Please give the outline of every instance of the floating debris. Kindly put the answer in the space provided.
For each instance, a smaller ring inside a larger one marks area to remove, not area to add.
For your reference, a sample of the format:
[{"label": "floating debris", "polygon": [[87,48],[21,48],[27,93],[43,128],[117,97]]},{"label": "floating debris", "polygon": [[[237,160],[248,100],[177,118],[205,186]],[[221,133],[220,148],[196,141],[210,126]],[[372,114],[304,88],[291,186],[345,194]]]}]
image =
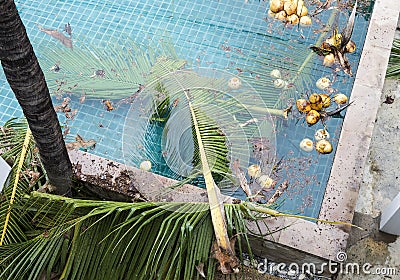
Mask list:
[{"label": "floating debris", "polygon": [[243,123],[239,124],[240,127],[244,127],[250,124],[254,123],[258,123],[258,119],[257,118],[253,118],[251,119],[250,119]]},{"label": "floating debris", "polygon": [[89,77],[93,78],[97,77],[101,78],[104,78],[106,74],[105,71],[106,70],[98,69],[100,70],[97,70],[93,73],[94,74]]},{"label": "floating debris", "polygon": [[330,79],[326,77],[321,77],[323,78],[318,79],[316,83],[317,88],[322,89],[320,90],[324,90],[328,88],[331,84],[331,83]]},{"label": "floating debris", "polygon": [[315,132],[314,137],[314,138],[318,141],[326,139],[329,139],[330,137],[330,135],[327,130],[323,129],[319,129]]},{"label": "floating debris", "polygon": [[319,141],[316,144],[316,148],[317,152],[321,153],[322,154],[327,154],[331,153],[333,149],[332,145],[328,140],[324,139]]},{"label": "floating debris", "polygon": [[340,94],[336,94],[334,97],[334,101],[338,104],[340,105],[345,104],[348,102],[348,98],[345,94],[339,93]]},{"label": "floating debris", "polygon": [[72,36],[72,29],[69,22],[66,24],[65,23],[64,30],[62,31],[66,32],[69,36]]},{"label": "floating debris", "polygon": [[288,187],[289,185],[289,183],[286,179],[277,189],[271,198],[270,198],[266,204],[266,205],[270,205],[276,202],[276,200],[280,197],[281,197],[284,192]]},{"label": "floating debris", "polygon": [[80,104],[84,103],[85,99],[86,99],[86,95],[84,91],[82,91],[82,95],[80,96],[79,101]]},{"label": "floating debris", "polygon": [[150,171],[152,167],[152,163],[148,160],[144,160],[146,161],[142,161],[140,164],[140,169],[146,171]]},{"label": "floating debris", "polygon": [[60,70],[59,63],[57,63],[53,65],[50,69],[50,71],[59,72]]},{"label": "floating debris", "polygon": [[73,47],[72,43],[72,39],[67,37],[63,34],[56,30],[52,29],[45,28],[38,24],[37,25],[39,29],[39,30],[43,32],[60,41],[65,47],[70,48],[72,49]]},{"label": "floating debris", "polygon": [[304,4],[304,0],[270,0],[270,7],[268,11],[268,15],[282,21],[285,21],[293,25],[300,23],[305,26],[312,24],[311,18],[307,16],[308,14],[308,8]]},{"label": "floating debris", "polygon": [[64,98],[61,104],[59,105],[54,106],[54,110],[57,112],[61,112],[66,113],[71,112],[71,107],[70,109],[69,104],[71,100],[69,97],[65,97],[67,98]]},{"label": "floating debris", "polygon": [[252,198],[251,200],[252,193],[246,178],[245,175],[240,168],[240,163],[238,159],[234,160],[233,169],[235,173],[235,175],[239,181],[239,184],[241,188],[242,188],[246,195],[249,199],[251,202]]},{"label": "floating debris", "polygon": [[235,90],[240,88],[242,84],[240,79],[236,77],[231,78],[228,82],[228,87],[232,89],[236,89]]},{"label": "floating debris", "polygon": [[70,150],[74,150],[72,149],[78,150],[82,150],[87,151],[87,149],[94,149],[96,144],[96,142],[94,139],[90,139],[86,141],[78,134],[77,135],[75,139],[77,141],[75,142],[66,143],[66,148]]},{"label": "floating debris", "polygon": [[310,152],[314,149],[314,145],[312,140],[308,138],[304,138],[300,143],[300,149],[306,152]]},{"label": "floating debris", "polygon": [[102,100],[102,101],[105,106],[107,111],[111,111],[115,109],[113,107],[110,100]]}]

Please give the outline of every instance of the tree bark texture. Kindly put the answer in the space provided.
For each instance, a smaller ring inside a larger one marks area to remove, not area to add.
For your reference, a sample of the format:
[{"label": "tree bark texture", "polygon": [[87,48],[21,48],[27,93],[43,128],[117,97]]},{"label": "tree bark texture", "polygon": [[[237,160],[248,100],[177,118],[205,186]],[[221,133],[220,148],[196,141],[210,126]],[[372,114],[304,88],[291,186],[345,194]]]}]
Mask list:
[{"label": "tree bark texture", "polygon": [[70,195],[72,182],[72,166],[66,149],[57,115],[54,109],[44,75],[41,69],[28,37],[26,31],[13,0],[0,0],[0,59],[6,78],[18,101],[28,122],[38,148],[43,165],[47,173],[50,183],[56,188],[55,193],[62,195]]}]

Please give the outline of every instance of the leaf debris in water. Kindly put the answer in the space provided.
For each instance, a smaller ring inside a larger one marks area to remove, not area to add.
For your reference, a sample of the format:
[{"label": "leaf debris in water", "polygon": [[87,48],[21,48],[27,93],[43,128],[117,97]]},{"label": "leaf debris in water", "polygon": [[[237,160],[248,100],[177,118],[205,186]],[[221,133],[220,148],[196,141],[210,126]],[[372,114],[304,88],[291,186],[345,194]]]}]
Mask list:
[{"label": "leaf debris in water", "polygon": [[72,43],[72,39],[67,37],[63,34],[56,30],[52,29],[45,28],[42,26],[38,24],[37,23],[38,28],[43,32],[60,41],[65,47],[73,49]]}]

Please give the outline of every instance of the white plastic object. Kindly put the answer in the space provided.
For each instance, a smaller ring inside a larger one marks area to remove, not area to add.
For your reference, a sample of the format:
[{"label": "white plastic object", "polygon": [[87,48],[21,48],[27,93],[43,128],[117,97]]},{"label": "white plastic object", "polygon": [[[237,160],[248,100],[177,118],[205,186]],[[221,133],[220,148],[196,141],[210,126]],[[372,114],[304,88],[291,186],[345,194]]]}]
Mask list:
[{"label": "white plastic object", "polygon": [[3,188],[4,184],[5,183],[10,172],[11,168],[7,163],[1,156],[0,159],[0,192]]},{"label": "white plastic object", "polygon": [[395,235],[400,235],[400,192],[393,200],[383,211],[381,217],[380,226],[380,230],[387,233]]}]

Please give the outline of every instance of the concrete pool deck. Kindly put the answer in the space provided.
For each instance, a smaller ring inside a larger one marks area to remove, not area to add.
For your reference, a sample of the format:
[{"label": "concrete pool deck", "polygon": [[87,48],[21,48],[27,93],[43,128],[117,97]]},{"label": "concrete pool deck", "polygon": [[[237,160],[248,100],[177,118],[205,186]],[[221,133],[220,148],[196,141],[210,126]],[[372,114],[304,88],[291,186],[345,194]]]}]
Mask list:
[{"label": "concrete pool deck", "polygon": [[[384,89],[385,74],[400,10],[400,1],[382,0],[376,1],[355,81],[351,98],[355,102],[347,111],[326,191],[319,218],[332,221],[352,222],[355,211],[375,217],[380,213],[396,192],[400,192],[399,185],[395,185],[399,180],[396,174],[398,164],[391,161],[397,158],[400,162],[399,149],[394,142],[398,134],[398,114],[400,107],[398,99],[391,105],[382,103],[386,94],[400,98],[399,83],[387,81]],[[367,247],[376,243],[373,239],[367,245],[364,240],[369,240],[371,232],[365,232],[345,226],[331,225],[284,217],[269,219],[267,227],[262,229],[264,233],[284,228],[268,237],[269,242],[258,241],[255,251],[257,255],[278,261],[291,262],[312,262],[317,265],[327,260],[335,260],[338,252],[344,252],[350,244],[348,257],[352,254],[352,249]],[[399,256],[395,254],[400,250],[400,240],[386,246],[387,258],[376,258],[376,255],[370,254],[377,260],[385,260],[391,265],[398,265],[400,272]],[[70,152],[72,162],[83,161],[78,152]],[[161,188],[165,179],[157,176],[155,185],[148,186],[152,188],[157,186]],[[362,236],[352,244],[349,242],[351,235]],[[190,186],[186,191],[186,195],[195,200]],[[205,196],[199,191],[197,198],[204,202]],[[357,279],[355,275],[347,275],[345,279]],[[361,274],[359,279],[382,279],[380,278],[368,278]],[[144,172],[136,170],[138,175],[143,176]],[[178,198],[169,196],[165,200]],[[113,168],[107,161],[107,168]],[[89,162],[93,163],[93,159],[90,155]],[[357,261],[363,261],[364,259],[353,258]],[[145,187],[145,182],[139,183]],[[363,256],[369,254],[365,251]],[[389,252],[394,252],[392,257]]]}]

